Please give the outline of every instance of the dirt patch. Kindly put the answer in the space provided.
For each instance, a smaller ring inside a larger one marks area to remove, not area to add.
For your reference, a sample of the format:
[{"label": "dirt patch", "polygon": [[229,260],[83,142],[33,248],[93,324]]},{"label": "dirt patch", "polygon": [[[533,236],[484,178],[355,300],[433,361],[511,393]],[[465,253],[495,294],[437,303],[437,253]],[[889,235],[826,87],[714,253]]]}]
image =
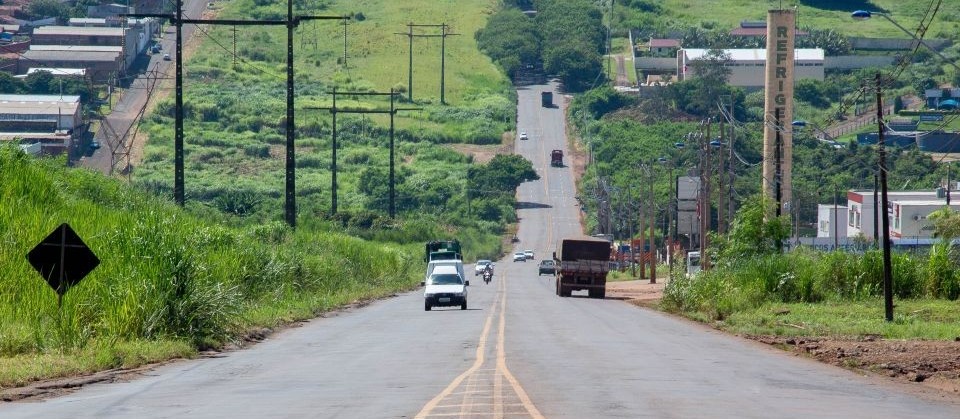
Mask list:
[{"label": "dirt patch", "polygon": [[493,159],[496,155],[502,155],[513,154],[514,148],[514,133],[508,132],[502,136],[501,144],[482,145],[472,144],[444,144],[443,146],[471,157],[475,163],[486,163]]},{"label": "dirt patch", "polygon": [[[761,336],[741,336],[802,356],[808,356],[821,362],[860,372],[888,377],[897,381],[914,383],[960,397],[960,337],[952,341],[888,340],[873,336],[866,336],[858,338]],[[662,296],[666,278],[658,278],[658,284],[650,284],[648,280],[613,282],[607,282],[607,298],[627,300],[631,304],[655,309]]]},{"label": "dirt patch", "polygon": [[916,383],[960,396],[960,341],[940,341],[886,340],[871,336],[854,339],[811,337],[744,336],[794,353],[811,357],[825,363],[854,370],[873,373],[903,381]]}]

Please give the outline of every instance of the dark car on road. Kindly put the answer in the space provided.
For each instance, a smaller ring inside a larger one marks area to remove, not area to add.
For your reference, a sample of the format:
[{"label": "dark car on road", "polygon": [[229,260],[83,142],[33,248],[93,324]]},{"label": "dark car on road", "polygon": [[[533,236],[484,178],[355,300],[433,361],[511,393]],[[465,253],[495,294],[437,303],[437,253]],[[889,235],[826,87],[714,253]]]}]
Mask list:
[{"label": "dark car on road", "polygon": [[538,269],[538,276],[545,274],[551,275],[555,275],[555,263],[553,260],[545,259],[540,262]]}]

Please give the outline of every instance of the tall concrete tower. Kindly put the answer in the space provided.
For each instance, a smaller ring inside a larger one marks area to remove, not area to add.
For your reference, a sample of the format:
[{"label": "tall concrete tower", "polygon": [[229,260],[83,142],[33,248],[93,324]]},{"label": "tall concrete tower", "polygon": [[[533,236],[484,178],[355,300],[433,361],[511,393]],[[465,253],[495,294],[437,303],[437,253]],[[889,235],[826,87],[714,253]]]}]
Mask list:
[{"label": "tall concrete tower", "polygon": [[765,89],[763,161],[762,171],[763,175],[762,186],[764,196],[779,204],[776,215],[787,212],[792,206],[792,132],[794,81],[795,10],[769,10],[767,20],[767,31]]}]

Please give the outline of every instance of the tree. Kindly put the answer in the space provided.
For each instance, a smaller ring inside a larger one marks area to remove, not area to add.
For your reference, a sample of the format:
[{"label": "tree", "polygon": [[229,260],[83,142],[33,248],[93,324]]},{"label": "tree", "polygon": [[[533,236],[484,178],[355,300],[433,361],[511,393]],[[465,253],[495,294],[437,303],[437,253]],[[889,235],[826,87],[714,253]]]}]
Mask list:
[{"label": "tree", "polygon": [[25,89],[25,86],[22,80],[14,77],[12,74],[4,72],[0,72],[0,93],[16,94],[23,93]]},{"label": "tree", "polygon": [[24,80],[24,82],[28,91],[33,94],[44,94],[53,93],[52,87],[55,82],[53,74],[48,71],[37,71],[27,76]]},{"label": "tree", "polygon": [[67,6],[59,0],[34,0],[25,7],[24,12],[31,17],[39,19],[40,18],[55,17],[62,21],[66,21],[70,16],[70,11],[68,6]]},{"label": "tree", "polygon": [[470,197],[477,197],[489,194],[512,194],[521,183],[539,179],[539,175],[535,171],[530,161],[519,155],[497,155],[488,164],[471,166],[468,170],[467,177],[469,193]]}]

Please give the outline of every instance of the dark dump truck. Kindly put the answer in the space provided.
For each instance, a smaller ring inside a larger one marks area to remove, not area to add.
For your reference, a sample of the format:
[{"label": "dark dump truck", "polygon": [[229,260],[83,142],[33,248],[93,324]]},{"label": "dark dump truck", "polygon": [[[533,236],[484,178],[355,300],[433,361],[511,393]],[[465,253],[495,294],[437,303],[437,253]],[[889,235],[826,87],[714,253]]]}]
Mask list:
[{"label": "dark dump truck", "polygon": [[425,262],[429,262],[435,260],[462,260],[462,255],[461,246],[458,240],[432,240],[434,241],[427,242],[425,248]]},{"label": "dark dump truck", "polygon": [[541,101],[542,107],[549,108],[553,107],[553,93],[551,92],[541,92]]},{"label": "dark dump truck", "polygon": [[551,166],[556,167],[563,167],[563,150],[551,150]]},{"label": "dark dump truck", "polygon": [[590,298],[604,298],[606,278],[609,268],[611,245],[609,241],[603,239],[586,236],[572,238],[566,238],[559,241],[556,252],[552,255],[556,266],[556,294],[562,297],[569,297],[572,291],[587,290]]}]

